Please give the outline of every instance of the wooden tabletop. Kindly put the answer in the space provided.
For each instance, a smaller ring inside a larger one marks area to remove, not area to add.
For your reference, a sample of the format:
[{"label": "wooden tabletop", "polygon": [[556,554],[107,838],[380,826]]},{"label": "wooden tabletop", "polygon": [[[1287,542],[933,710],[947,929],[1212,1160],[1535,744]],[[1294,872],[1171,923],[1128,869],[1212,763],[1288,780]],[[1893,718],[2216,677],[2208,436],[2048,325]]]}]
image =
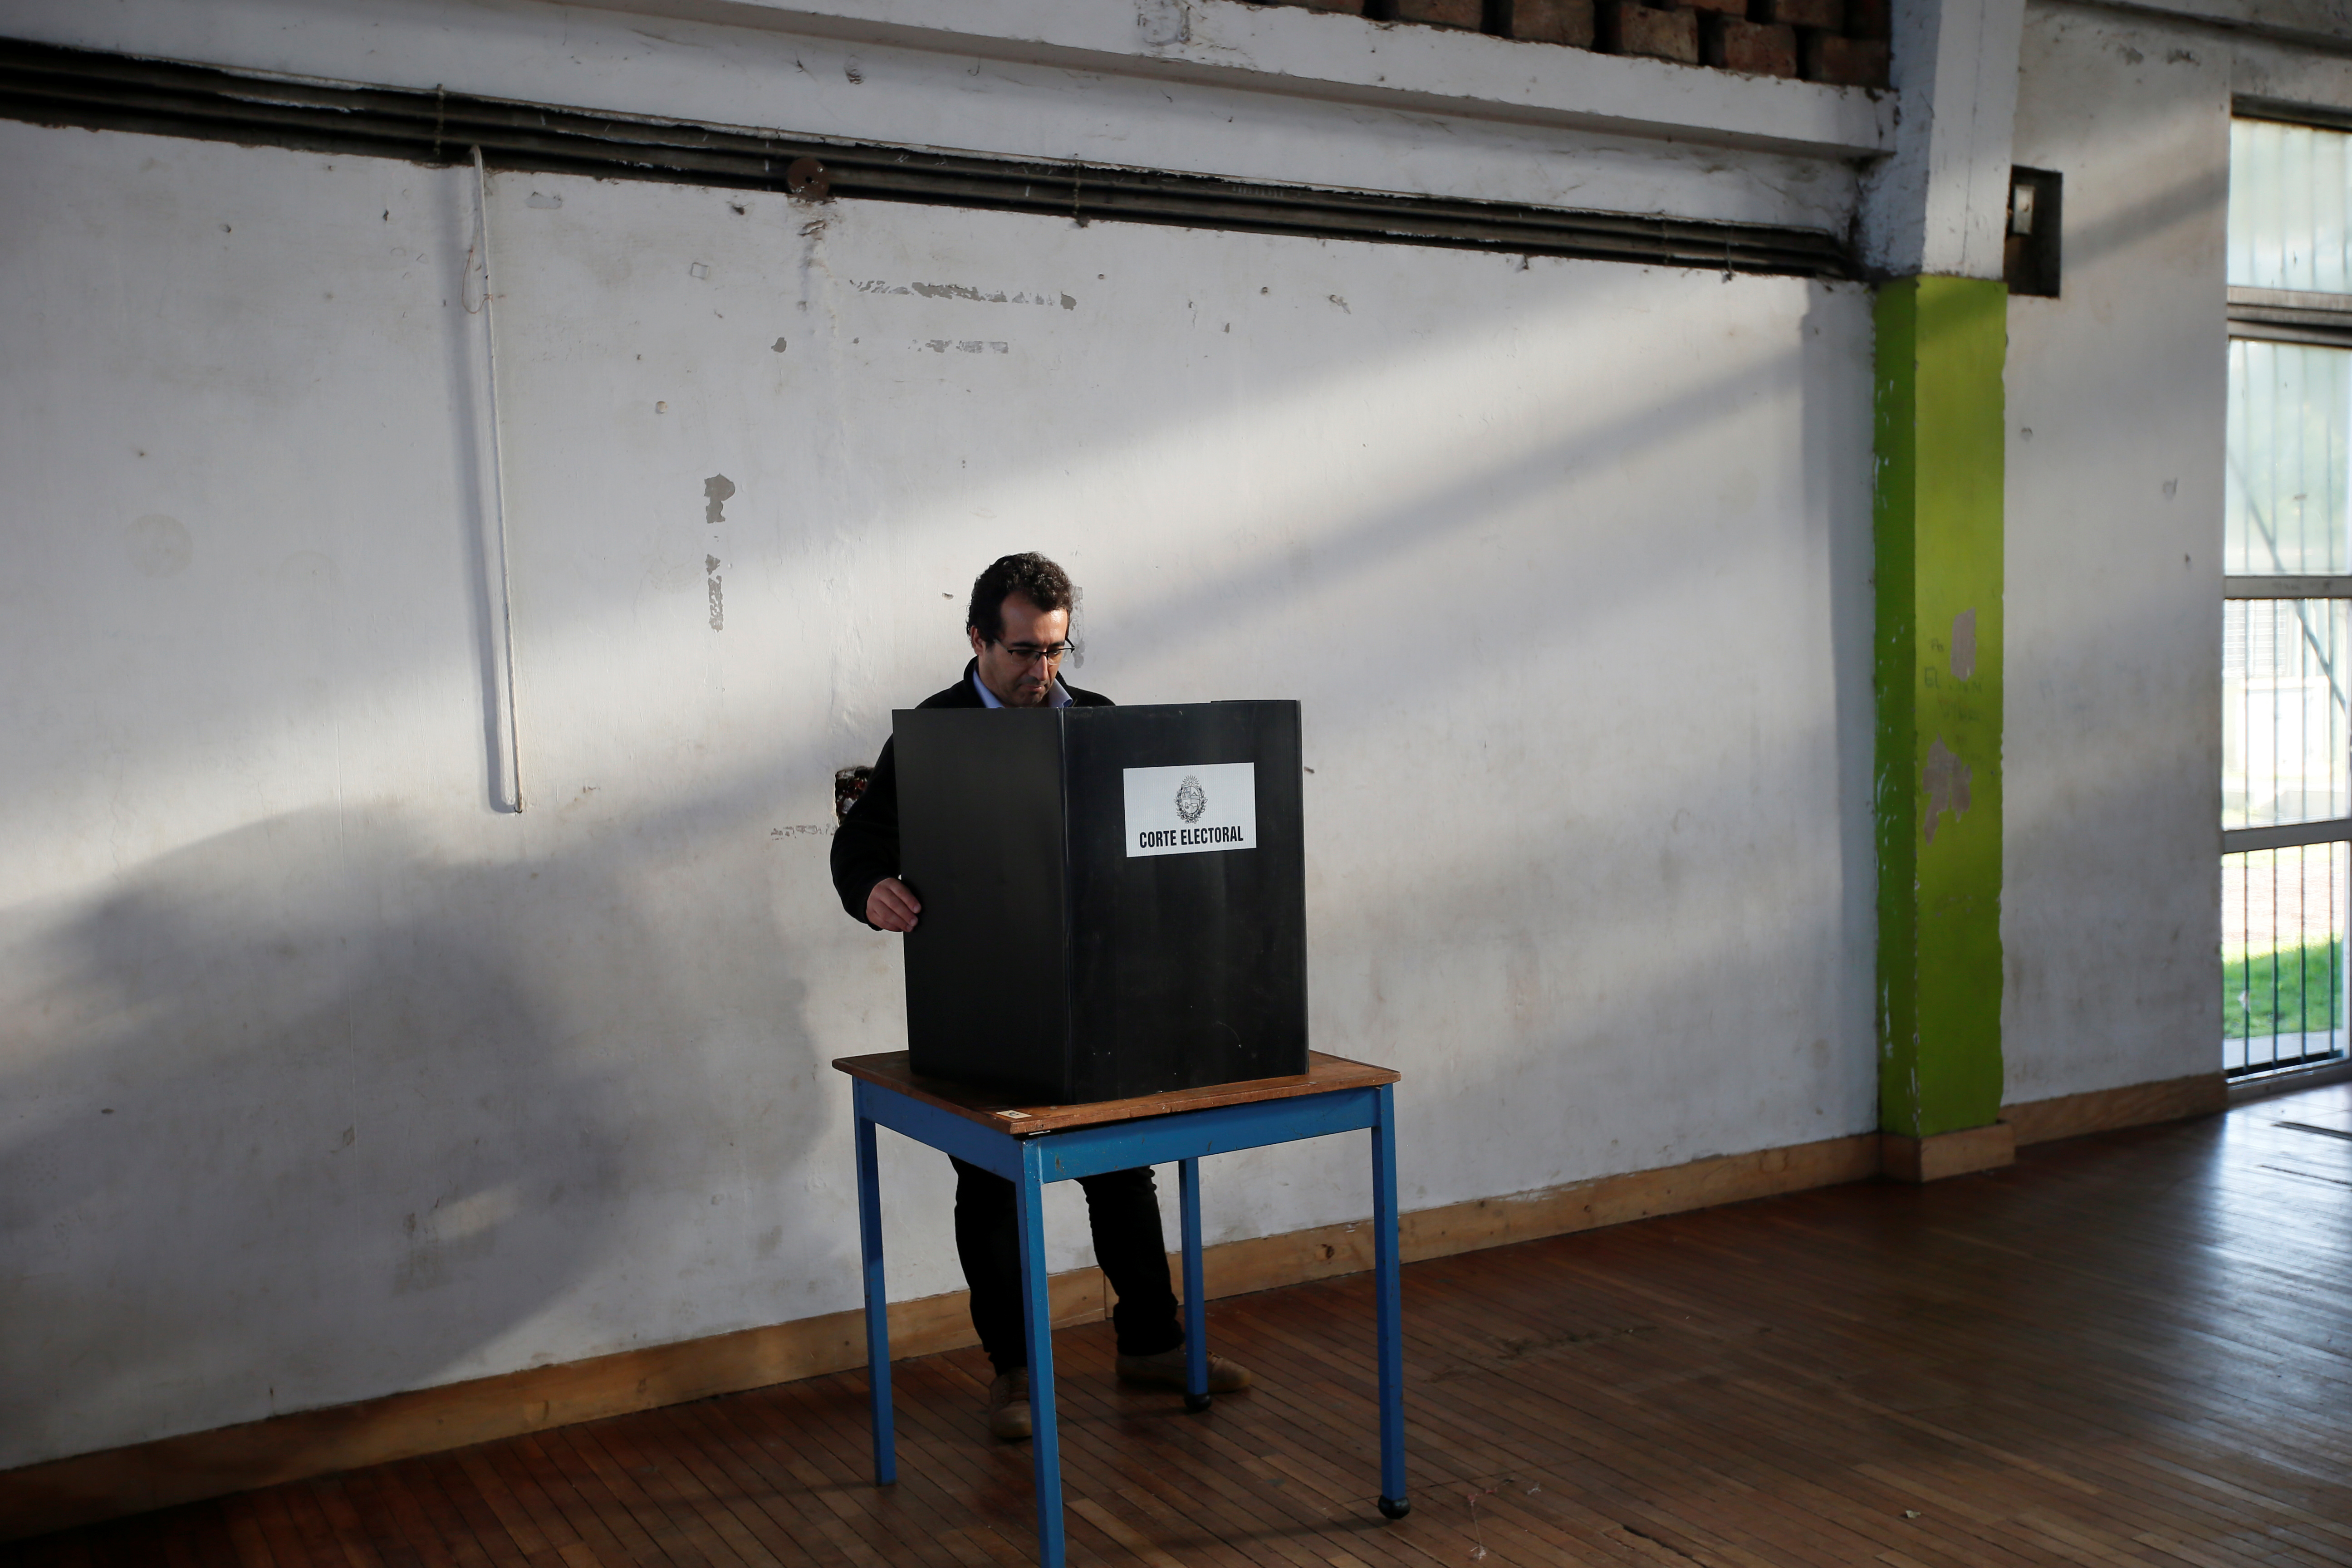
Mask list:
[{"label": "wooden tabletop", "polygon": [[835,1068],[1010,1134],[1028,1135],[1108,1122],[1397,1082],[1398,1072],[1318,1052],[1308,1052],[1308,1072],[1068,1106],[1028,1103],[1013,1093],[918,1076],[908,1069],[908,1053],[904,1051],[835,1059]]}]

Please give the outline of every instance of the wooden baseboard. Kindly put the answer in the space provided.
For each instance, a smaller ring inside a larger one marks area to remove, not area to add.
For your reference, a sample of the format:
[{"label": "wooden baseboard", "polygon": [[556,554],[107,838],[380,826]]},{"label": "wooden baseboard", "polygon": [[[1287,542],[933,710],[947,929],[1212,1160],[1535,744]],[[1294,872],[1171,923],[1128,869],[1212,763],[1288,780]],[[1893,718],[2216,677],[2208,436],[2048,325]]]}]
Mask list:
[{"label": "wooden baseboard", "polygon": [[2014,1128],[2005,1121],[1922,1137],[1884,1132],[1879,1138],[1882,1173],[1892,1180],[1920,1184],[2014,1164],[2017,1141]]},{"label": "wooden baseboard", "polygon": [[[638,1410],[855,1368],[864,1363],[862,1314],[851,1310],[174,1436],[0,1472],[0,1542],[114,1517]],[[1870,1177],[1882,1169],[1879,1135],[1867,1133],[1595,1179],[1405,1214],[1400,1226],[1403,1258],[1419,1260]],[[1221,1244],[1205,1250],[1204,1280],[1213,1299],[1366,1270],[1372,1265],[1369,1221]],[[2219,1074],[2013,1106],[2005,1112],[2020,1144],[2222,1109]],[[892,1304],[893,1352],[920,1356],[974,1343],[962,1291]],[[1091,1267],[1055,1277],[1052,1285],[1057,1326],[1097,1321],[1108,1310],[1107,1288]]]},{"label": "wooden baseboard", "polygon": [[[1597,1178],[1528,1193],[1477,1200],[1404,1214],[1400,1220],[1400,1249],[1409,1262],[1590,1229],[1633,1220],[1867,1178],[1877,1172],[1875,1135],[1862,1134],[1813,1143],[1706,1159],[1677,1166]],[[1373,1264],[1370,1221],[1358,1221],[1214,1246],[1203,1250],[1204,1285],[1213,1299],[1368,1270]]]},{"label": "wooden baseboard", "polygon": [[[607,1416],[844,1370],[865,1363],[863,1313],[853,1310],[419,1390],[143,1443],[0,1472],[0,1542],[96,1521]],[[974,1342],[963,1291],[892,1304],[893,1350],[904,1356],[929,1354]],[[1050,1283],[1057,1327],[1095,1321],[1105,1314],[1107,1290],[1099,1269],[1087,1268],[1055,1276]]]},{"label": "wooden baseboard", "polygon": [[2001,1120],[2014,1129],[2018,1146],[2103,1131],[2218,1113],[2229,1108],[2227,1082],[2219,1069],[2210,1073],[2013,1104],[2003,1107]]}]

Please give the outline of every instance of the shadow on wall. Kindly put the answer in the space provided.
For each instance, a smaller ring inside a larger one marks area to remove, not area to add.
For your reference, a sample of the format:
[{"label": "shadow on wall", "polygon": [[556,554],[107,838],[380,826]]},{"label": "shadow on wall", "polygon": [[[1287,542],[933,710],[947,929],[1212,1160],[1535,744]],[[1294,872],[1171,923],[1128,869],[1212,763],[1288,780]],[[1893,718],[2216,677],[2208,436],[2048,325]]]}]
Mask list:
[{"label": "shadow on wall", "polygon": [[[380,809],[298,812],[218,836],[142,866],[110,898],[27,942],[43,982],[16,1016],[41,1020],[0,1098],[19,1110],[0,1142],[1,1385],[9,1390],[0,1466],[88,1448],[95,1428],[152,1436],[476,1375],[494,1341],[503,1364],[572,1359],[583,1331],[640,1339],[701,1260],[666,1245],[665,1209],[707,1223],[716,1194],[781,1180],[832,1109],[814,1093],[774,1103],[785,1079],[812,1081],[814,1057],[782,942],[751,996],[694,994],[668,957],[692,932],[656,933],[636,905],[621,857],[594,848],[566,862],[454,864]],[[624,1247],[636,1266],[619,1268],[656,1300],[584,1303],[535,1344],[532,1321]],[[757,1041],[730,1039],[713,1020],[725,1010],[760,1021]],[[738,1107],[766,1100],[756,1149]],[[738,1260],[777,1241],[746,1235]],[[762,1083],[727,1068],[747,1057]]]}]

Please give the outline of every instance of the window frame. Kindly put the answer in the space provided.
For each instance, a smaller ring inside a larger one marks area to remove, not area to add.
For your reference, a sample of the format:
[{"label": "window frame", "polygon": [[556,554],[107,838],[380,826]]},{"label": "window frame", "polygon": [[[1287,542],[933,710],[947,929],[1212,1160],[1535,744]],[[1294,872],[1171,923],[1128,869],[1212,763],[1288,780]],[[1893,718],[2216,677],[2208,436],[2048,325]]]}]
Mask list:
[{"label": "window frame", "polygon": [[[2229,284],[2225,269],[2228,339],[2352,351],[2352,293],[2263,289]],[[2300,823],[2221,829],[2221,856],[2303,848],[2352,841],[2352,816]],[[2352,575],[2224,575],[2222,599],[2229,601],[2352,600]],[[2288,107],[2241,99],[2233,103],[2231,120],[2264,121],[2340,133],[2352,133],[2352,115],[2294,111]],[[2299,1058],[2257,1065],[2251,1056],[2254,1035],[2245,1037],[2245,1062],[2233,1069],[2226,1065],[2229,1038],[2224,1038],[2225,1076],[2246,1079],[2340,1064],[2346,1058],[2342,1048],[2316,1058]]]}]

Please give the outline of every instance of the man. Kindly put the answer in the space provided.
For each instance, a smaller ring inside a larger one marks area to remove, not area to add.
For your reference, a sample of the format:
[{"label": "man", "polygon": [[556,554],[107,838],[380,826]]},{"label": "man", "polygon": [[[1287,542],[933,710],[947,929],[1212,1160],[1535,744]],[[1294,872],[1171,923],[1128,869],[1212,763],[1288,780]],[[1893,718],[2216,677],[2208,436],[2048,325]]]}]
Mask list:
[{"label": "man", "polygon": [[[1024,553],[998,559],[975,579],[969,605],[967,628],[973,657],[958,683],[922,700],[920,708],[1020,708],[1109,705],[1108,698],[1062,684],[1056,671],[1066,652],[1073,590],[1064,571],[1042,555]],[[1153,1173],[1143,1168],[1083,1178],[1097,1260],[1118,1298],[1113,1312],[1121,1380],[1182,1388],[1185,1381],[1183,1335],[1169,1276]],[[1014,1194],[1010,1182],[958,1160],[955,1233],[975,1330],[996,1371],[989,1399],[991,1431],[1002,1440],[1026,1438],[1032,1430]],[[833,845],[831,868],[846,912],[878,930],[904,933],[916,928],[923,906],[899,877],[895,749],[886,741],[864,794],[845,814]],[[1211,1392],[1232,1392],[1249,1385],[1249,1373],[1223,1357],[1208,1357]]]}]

